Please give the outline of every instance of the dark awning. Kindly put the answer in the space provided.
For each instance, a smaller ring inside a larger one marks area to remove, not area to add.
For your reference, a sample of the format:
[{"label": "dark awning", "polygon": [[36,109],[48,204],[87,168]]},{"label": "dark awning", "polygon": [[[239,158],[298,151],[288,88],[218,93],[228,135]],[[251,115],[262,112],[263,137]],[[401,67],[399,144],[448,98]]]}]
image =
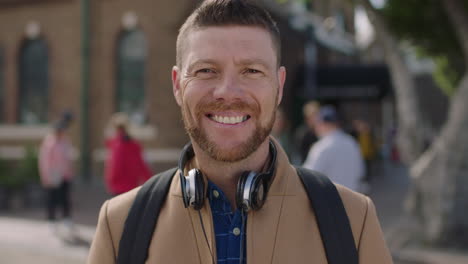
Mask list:
[{"label": "dark awning", "polygon": [[318,99],[379,99],[388,93],[391,89],[391,84],[390,75],[387,66],[383,64],[353,64],[349,65],[320,65],[316,70],[316,82],[317,88],[316,95]]}]

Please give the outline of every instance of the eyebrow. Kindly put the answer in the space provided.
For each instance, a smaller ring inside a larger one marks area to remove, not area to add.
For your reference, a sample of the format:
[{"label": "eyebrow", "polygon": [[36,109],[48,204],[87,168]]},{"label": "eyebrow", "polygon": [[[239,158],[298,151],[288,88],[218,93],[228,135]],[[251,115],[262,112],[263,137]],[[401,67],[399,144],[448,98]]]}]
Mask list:
[{"label": "eyebrow", "polygon": [[255,59],[242,59],[237,62],[236,63],[236,64],[243,65],[260,65],[266,68],[268,68],[268,62],[262,59],[258,58],[253,58]]}]

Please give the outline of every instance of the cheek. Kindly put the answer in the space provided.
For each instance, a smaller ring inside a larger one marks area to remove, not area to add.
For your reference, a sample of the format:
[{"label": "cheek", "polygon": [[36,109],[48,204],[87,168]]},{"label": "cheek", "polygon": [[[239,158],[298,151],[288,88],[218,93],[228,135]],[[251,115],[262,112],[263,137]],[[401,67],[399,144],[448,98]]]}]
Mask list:
[{"label": "cheek", "polygon": [[205,81],[192,78],[193,79],[188,79],[183,82],[183,96],[185,99],[190,98],[195,98],[205,96],[206,92],[207,94],[208,87],[211,87],[210,83],[209,83]]},{"label": "cheek", "polygon": [[185,80],[183,90],[183,100],[197,103],[204,100],[209,100],[213,98],[213,93],[215,89],[219,86],[219,80],[205,80],[194,78]]},{"label": "cheek", "polygon": [[277,88],[273,88],[273,86],[270,86],[266,87],[261,88],[263,89],[258,89],[256,93],[258,95],[256,96],[265,109],[265,110],[269,115],[272,109],[276,109],[277,98],[278,94],[278,90]]},{"label": "cheek", "polygon": [[198,103],[205,97],[204,92],[202,87],[198,86],[196,82],[188,82],[184,87],[181,97],[183,107],[186,108],[186,113],[191,115],[193,119],[194,117],[195,119],[195,109]]},{"label": "cheek", "polygon": [[[267,99],[266,97],[264,105],[265,103],[264,110],[265,108],[264,114],[267,116],[266,119],[274,118],[277,108],[278,92],[276,88],[275,90],[271,91]],[[270,120],[265,120],[268,122],[270,122]]]}]

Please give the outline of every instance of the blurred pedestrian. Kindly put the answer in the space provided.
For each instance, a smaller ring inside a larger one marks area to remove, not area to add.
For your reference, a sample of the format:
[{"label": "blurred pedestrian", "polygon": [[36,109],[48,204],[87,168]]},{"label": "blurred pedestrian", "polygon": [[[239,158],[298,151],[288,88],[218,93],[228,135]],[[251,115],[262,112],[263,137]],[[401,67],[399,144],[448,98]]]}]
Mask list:
[{"label": "blurred pedestrian", "polygon": [[117,195],[124,193],[140,185],[151,177],[151,172],[147,165],[143,159],[141,145],[129,134],[129,120],[127,115],[123,113],[117,113],[112,116],[110,123],[113,131],[112,137],[106,140],[106,145],[108,152],[108,154],[105,166],[105,183],[110,194]]},{"label": "blurred pedestrian", "polygon": [[363,180],[368,186],[372,177],[372,164],[376,157],[376,147],[375,140],[372,133],[371,129],[368,123],[363,120],[357,119],[352,121],[353,127],[353,131],[352,135],[354,136],[358,143],[360,148],[361,154],[364,160],[365,164],[365,175]]},{"label": "blurred pedestrian", "polygon": [[56,229],[56,207],[61,205],[64,223],[69,229],[72,226],[71,215],[70,187],[73,176],[73,160],[72,158],[73,148],[68,136],[67,131],[73,119],[71,113],[67,112],[53,125],[52,131],[43,139],[40,147],[38,160],[41,180],[41,184],[46,189],[47,205],[47,218],[53,225]]},{"label": "blurred pedestrian", "polygon": [[303,167],[323,173],[336,183],[343,185],[355,191],[361,191],[361,180],[364,174],[364,165],[358,145],[354,138],[346,133],[340,128],[338,115],[334,106],[324,106],[320,108],[313,125],[316,133],[319,139],[311,148]]},{"label": "blurred pedestrian", "polygon": [[291,158],[291,154],[293,146],[292,143],[289,132],[289,124],[284,112],[283,108],[278,108],[276,112],[275,121],[271,131],[272,136],[276,138],[285,151],[288,156],[288,158]]},{"label": "blurred pedestrian", "polygon": [[314,131],[313,124],[320,106],[320,104],[316,101],[310,101],[303,105],[303,113],[304,123],[296,129],[294,137],[294,142],[295,154],[293,159],[293,163],[298,165],[303,163],[305,160],[311,147],[318,139]]}]

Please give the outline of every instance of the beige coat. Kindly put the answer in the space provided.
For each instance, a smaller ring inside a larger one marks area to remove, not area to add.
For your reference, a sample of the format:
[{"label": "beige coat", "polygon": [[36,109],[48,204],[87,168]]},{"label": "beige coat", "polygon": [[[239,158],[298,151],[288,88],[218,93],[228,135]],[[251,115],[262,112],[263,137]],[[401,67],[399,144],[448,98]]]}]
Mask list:
[{"label": "beige coat", "polygon": [[[258,211],[249,211],[247,219],[247,262],[253,264],[271,263],[280,264],[292,263],[299,264],[304,263],[327,264],[326,257],[314,213],[311,209],[310,201],[294,168],[290,164],[283,150],[279,146],[277,168],[265,205]],[[173,178],[167,199],[161,211],[149,250],[147,263],[176,264],[187,263],[206,264],[211,263],[210,250],[203,234],[198,214],[194,209],[185,209],[181,195],[179,176]],[[372,201],[367,197],[352,191],[342,186],[337,185],[350,221],[353,234],[358,251],[360,264],[388,264],[393,263],[385,243]],[[105,202],[101,209],[96,235],[92,244],[88,260],[89,264],[101,264],[116,263],[119,243],[127,214],[139,188]],[[213,224],[209,203],[206,198],[204,207],[201,212],[211,250],[215,248],[215,242]]]}]

